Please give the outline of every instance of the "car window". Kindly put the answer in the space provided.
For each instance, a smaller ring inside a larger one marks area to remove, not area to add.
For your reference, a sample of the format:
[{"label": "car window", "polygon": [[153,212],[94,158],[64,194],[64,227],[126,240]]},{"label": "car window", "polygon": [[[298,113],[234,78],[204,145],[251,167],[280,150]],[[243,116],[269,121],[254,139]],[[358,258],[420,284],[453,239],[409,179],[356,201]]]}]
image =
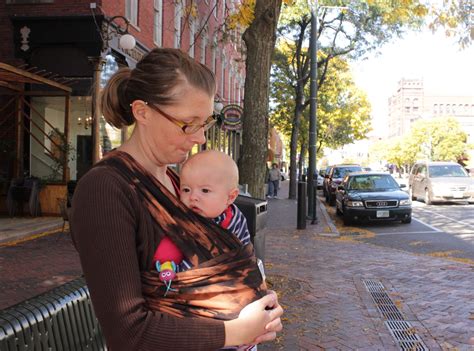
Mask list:
[{"label": "car window", "polygon": [[366,175],[362,176],[355,176],[350,178],[348,184],[348,190],[359,190],[374,191],[395,189],[399,189],[398,183],[389,175]]},{"label": "car window", "polygon": [[333,176],[335,178],[340,178],[344,177],[347,173],[359,171],[363,170],[358,166],[354,166],[352,167],[338,167],[334,169]]},{"label": "car window", "polygon": [[428,168],[430,177],[434,178],[439,177],[468,177],[468,175],[466,171],[459,165],[437,165],[433,166],[429,166]]}]

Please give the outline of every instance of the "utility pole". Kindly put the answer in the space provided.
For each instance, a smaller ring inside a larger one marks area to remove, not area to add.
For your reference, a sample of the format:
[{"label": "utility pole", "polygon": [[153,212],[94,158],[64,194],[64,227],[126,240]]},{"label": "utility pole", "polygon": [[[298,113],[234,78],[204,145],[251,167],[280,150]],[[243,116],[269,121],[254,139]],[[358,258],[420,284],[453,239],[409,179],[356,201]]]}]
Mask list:
[{"label": "utility pole", "polygon": [[316,203],[317,187],[315,187],[316,159],[316,148],[317,126],[317,56],[317,13],[318,1],[315,0],[311,7],[311,25],[310,48],[310,57],[311,61],[310,70],[310,107],[309,130],[309,145],[308,149],[309,153],[308,182],[309,189],[308,208],[308,214],[311,219],[311,224],[316,224],[318,220],[317,218]]}]

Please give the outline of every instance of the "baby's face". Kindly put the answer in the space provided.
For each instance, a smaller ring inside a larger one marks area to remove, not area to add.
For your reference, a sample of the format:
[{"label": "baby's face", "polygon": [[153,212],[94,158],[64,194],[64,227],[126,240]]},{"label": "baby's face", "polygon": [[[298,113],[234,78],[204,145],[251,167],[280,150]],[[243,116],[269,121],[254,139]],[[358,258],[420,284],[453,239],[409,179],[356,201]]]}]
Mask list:
[{"label": "baby's face", "polygon": [[187,167],[181,172],[180,179],[180,199],[188,208],[201,215],[208,218],[214,218],[220,215],[233,201],[231,194],[233,188],[214,171],[210,168],[198,167]]}]

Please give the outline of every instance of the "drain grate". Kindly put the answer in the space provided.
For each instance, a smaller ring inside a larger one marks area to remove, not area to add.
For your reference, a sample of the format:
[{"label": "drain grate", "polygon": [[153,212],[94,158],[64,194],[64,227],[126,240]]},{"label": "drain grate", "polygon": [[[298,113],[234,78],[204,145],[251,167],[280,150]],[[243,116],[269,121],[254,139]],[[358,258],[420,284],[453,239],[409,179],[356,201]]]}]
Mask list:
[{"label": "drain grate", "polygon": [[389,330],[392,336],[399,344],[402,350],[419,351],[430,351],[424,344],[420,337],[416,333],[414,328],[408,322],[404,321],[386,321],[385,324]]},{"label": "drain grate", "polygon": [[405,321],[403,315],[386,292],[385,288],[381,282],[373,280],[362,280],[367,290],[370,294],[377,308],[383,317],[386,319],[385,324],[393,338],[396,340],[402,351],[430,351],[424,344],[420,337],[416,334],[416,330],[409,322]]}]

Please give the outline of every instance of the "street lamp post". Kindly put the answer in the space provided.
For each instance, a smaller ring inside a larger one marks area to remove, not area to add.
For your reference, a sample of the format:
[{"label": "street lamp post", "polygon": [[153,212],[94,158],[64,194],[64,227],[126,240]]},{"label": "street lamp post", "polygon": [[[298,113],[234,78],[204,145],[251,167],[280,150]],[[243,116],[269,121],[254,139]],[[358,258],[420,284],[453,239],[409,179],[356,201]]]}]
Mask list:
[{"label": "street lamp post", "polygon": [[348,9],[348,7],[342,6],[324,6],[318,7],[318,1],[316,0],[311,3],[311,24],[310,47],[310,56],[311,60],[310,71],[310,107],[309,130],[309,145],[308,149],[309,153],[308,181],[309,185],[308,216],[312,219],[311,224],[316,224],[318,220],[317,218],[316,205],[317,186],[315,186],[314,177],[316,176],[317,181],[316,166],[317,118],[317,95],[318,91],[317,72],[317,54],[318,8],[326,8],[330,9],[334,8],[339,9]]},{"label": "street lamp post", "polygon": [[317,125],[317,56],[317,10],[318,2],[316,0],[311,7],[311,25],[310,48],[310,56],[311,60],[310,71],[310,107],[309,130],[309,145],[308,149],[309,153],[308,182],[309,187],[308,214],[311,219],[311,224],[317,224],[316,199],[316,195],[317,188],[314,183],[314,179],[316,168],[316,147]]}]

